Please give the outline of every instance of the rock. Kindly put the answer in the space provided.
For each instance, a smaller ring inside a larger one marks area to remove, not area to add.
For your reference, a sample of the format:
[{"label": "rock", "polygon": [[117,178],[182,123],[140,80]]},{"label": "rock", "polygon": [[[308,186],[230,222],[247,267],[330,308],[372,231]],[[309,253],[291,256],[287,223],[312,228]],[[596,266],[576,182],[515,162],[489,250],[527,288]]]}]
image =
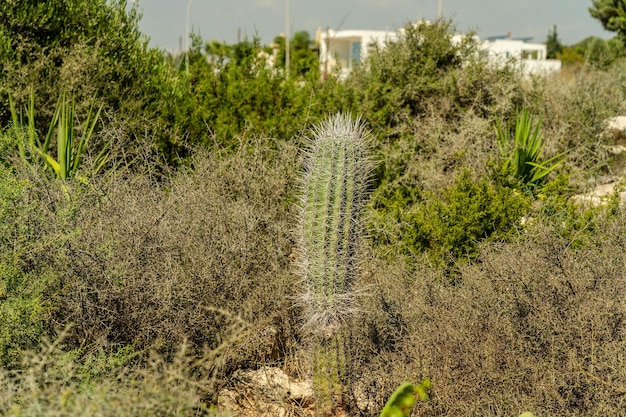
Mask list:
[{"label": "rock", "polygon": [[606,127],[607,130],[612,131],[617,131],[622,132],[626,131],[626,116],[617,116],[610,118],[605,121]]},{"label": "rock", "polygon": [[352,393],[354,397],[355,403],[357,407],[360,411],[364,413],[371,414],[375,409],[376,405],[373,399],[368,396],[364,387],[360,384],[356,383],[354,385]]},{"label": "rock", "polygon": [[626,152],[626,146],[620,145],[606,145],[604,148],[606,149],[607,153],[614,155],[620,155],[625,152]]},{"label": "rock", "polygon": [[[582,204],[587,204],[593,206],[598,206],[606,203],[607,199],[616,191],[616,187],[617,187],[623,184],[616,181],[604,184],[600,184],[592,190],[586,193],[576,195],[572,197],[575,202]],[[626,192],[622,189],[617,188],[619,199],[621,204],[626,204]]]},{"label": "rock", "polygon": [[310,381],[297,381],[291,378],[279,368],[266,366],[256,370],[237,370],[233,375],[231,387],[221,390],[218,394],[218,406],[221,411],[231,410],[238,416],[263,417],[284,417],[292,414],[291,410],[295,408],[299,409],[312,407],[314,403],[314,394],[312,385]]}]

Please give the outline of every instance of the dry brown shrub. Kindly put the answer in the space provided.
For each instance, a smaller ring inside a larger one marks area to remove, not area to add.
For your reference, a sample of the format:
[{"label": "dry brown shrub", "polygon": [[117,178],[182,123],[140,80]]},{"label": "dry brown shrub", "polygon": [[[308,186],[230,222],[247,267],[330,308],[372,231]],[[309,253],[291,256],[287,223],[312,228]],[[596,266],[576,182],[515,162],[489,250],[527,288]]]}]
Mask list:
[{"label": "dry brown shrub", "polygon": [[436,191],[453,185],[455,174],[464,169],[469,169],[478,176],[486,174],[488,169],[489,162],[497,156],[497,145],[494,125],[488,120],[480,117],[472,112],[467,112],[455,123],[445,123],[440,119],[434,118],[423,121],[422,130],[424,136],[420,139],[428,138],[433,140],[433,153],[425,158],[419,161],[417,165],[425,188],[431,191]]},{"label": "dry brown shrub", "polygon": [[607,174],[607,153],[604,147],[603,133],[606,127],[605,122],[608,118],[626,114],[626,91],[623,87],[623,71],[618,65],[604,71],[585,66],[581,66],[571,70],[566,69],[559,74],[555,74],[542,80],[537,80],[529,94],[539,97],[539,108],[544,114],[543,130],[546,141],[545,156],[554,155],[566,149],[570,150],[567,159],[567,165],[574,175],[572,179],[579,183],[588,178],[589,172],[596,174]]},{"label": "dry brown shrub", "polygon": [[[90,195],[81,198],[75,214],[76,237],[68,242],[64,254],[57,259],[57,270],[64,271],[62,292],[59,296],[57,320],[75,325],[69,339],[73,344],[94,349],[103,345],[133,345],[138,349],[157,346],[170,351],[187,339],[197,348],[205,344],[213,348],[229,337],[235,316],[250,324],[250,334],[266,331],[267,326],[283,340],[283,334],[292,332],[292,312],[289,297],[292,293],[292,280],[289,265],[291,223],[289,202],[296,163],[296,150],[285,145],[270,153],[260,140],[255,144],[242,142],[239,150],[233,154],[220,155],[199,151],[192,160],[193,169],[182,170],[167,180],[156,181],[147,175],[110,176],[95,186]],[[263,360],[268,347],[256,342],[241,360]]]},{"label": "dry brown shrub", "polygon": [[[196,372],[211,365],[211,357],[205,362],[199,361],[197,355],[183,344],[173,358],[167,359],[153,351],[143,366],[127,366],[107,360],[106,355],[95,355],[90,362],[84,363],[62,349],[63,334],[53,342],[43,341],[40,350],[25,352],[21,366],[10,370],[0,367],[0,413],[4,416],[77,416],[110,417],[123,415],[128,416],[223,416],[204,402],[207,389],[212,383],[208,372]],[[105,374],[100,373],[103,367],[109,368]]]},{"label": "dry brown shrub", "polygon": [[626,367],[624,361],[626,342],[626,281],[624,277],[626,216],[604,220],[597,234],[588,235],[585,246],[575,249],[546,225],[542,225],[517,242],[486,247],[478,262],[460,267],[462,280],[455,286],[446,283],[438,273],[425,266],[419,267],[416,273],[406,274],[401,267],[372,263],[363,281],[372,285],[371,296],[354,328],[354,337],[358,342],[355,354],[356,382],[360,396],[364,392],[371,403],[368,415],[375,415],[394,388],[403,381],[417,381],[428,375],[433,381],[433,395],[428,403],[416,405],[415,416],[514,416],[528,409],[537,415],[564,416],[593,416],[622,415],[626,407]]},{"label": "dry brown shrub", "polygon": [[418,133],[412,139],[402,139],[390,145],[383,145],[375,157],[394,180],[394,187],[401,187],[417,192],[422,190],[439,191],[452,185],[457,174],[463,170],[469,169],[478,176],[490,173],[489,163],[498,155],[496,132],[493,123],[469,110],[456,121],[448,121],[440,115],[433,114],[412,121],[412,129]]}]

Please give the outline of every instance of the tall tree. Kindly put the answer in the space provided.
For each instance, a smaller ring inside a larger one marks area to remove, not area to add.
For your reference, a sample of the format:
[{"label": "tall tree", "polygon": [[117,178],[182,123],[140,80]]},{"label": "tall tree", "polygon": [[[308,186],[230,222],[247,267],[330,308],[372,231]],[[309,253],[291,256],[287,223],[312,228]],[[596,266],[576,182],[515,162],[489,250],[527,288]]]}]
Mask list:
[{"label": "tall tree", "polygon": [[557,26],[554,25],[553,29],[549,31],[546,41],[547,51],[547,59],[557,59],[558,55],[562,53],[563,49],[563,45],[562,45],[558,36],[557,30]]},{"label": "tall tree", "polygon": [[[296,74],[304,76],[306,73],[311,73],[317,77],[318,65],[318,59],[317,54],[313,48],[314,42],[307,31],[300,31],[295,33],[290,42],[290,70]],[[278,46],[277,61],[277,66],[283,68],[285,64],[285,38],[282,34],[274,38],[274,43]]]},{"label": "tall tree", "polygon": [[211,65],[220,64],[228,57],[230,47],[226,43],[215,40],[205,43],[205,51],[208,57],[209,61]]},{"label": "tall tree", "polygon": [[626,40],[626,0],[593,0],[592,5],[589,9],[591,16],[599,20],[605,29],[616,33],[624,43]]}]

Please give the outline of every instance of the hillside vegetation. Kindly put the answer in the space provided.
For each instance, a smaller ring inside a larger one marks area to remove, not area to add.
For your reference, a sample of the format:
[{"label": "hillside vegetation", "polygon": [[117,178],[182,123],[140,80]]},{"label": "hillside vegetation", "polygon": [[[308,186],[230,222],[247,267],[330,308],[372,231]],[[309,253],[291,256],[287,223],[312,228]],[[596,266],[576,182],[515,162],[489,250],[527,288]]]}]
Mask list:
[{"label": "hillside vegetation", "polygon": [[[608,153],[607,146],[624,145],[624,136],[605,133],[605,119],[626,113],[625,66],[619,58],[609,65],[578,63],[546,77],[526,78],[511,67],[495,67],[482,60],[472,39],[453,44],[454,24],[445,20],[431,25],[407,25],[402,39],[378,49],[344,81],[332,76],[322,82],[316,68],[308,66],[286,80],[281,69],[268,67],[259,53],[267,49],[254,39],[222,48],[195,38],[187,73],[184,61],[150,48],[137,26],[139,15],[122,0],[32,2],[9,0],[0,5],[0,401],[0,414],[10,416],[170,416],[229,415],[216,407],[220,390],[232,386],[235,371],[275,365],[294,378],[307,379],[311,373],[310,343],[296,299],[301,288],[296,264],[299,185],[313,126],[338,111],[358,116],[368,129],[372,168],[362,220],[364,241],[354,283],[360,305],[349,323],[345,396],[328,411],[355,416],[377,416],[391,392],[404,381],[432,380],[431,398],[415,406],[412,416],[516,416],[527,410],[538,416],[618,416],[626,410],[626,213],[616,193],[599,206],[583,205],[570,198],[604,180],[623,178],[623,157]],[[301,404],[288,404],[293,416],[312,412]],[[529,131],[516,142],[514,129],[526,123]],[[538,142],[534,153],[525,148],[533,131]],[[67,176],[57,172],[66,160]]]}]

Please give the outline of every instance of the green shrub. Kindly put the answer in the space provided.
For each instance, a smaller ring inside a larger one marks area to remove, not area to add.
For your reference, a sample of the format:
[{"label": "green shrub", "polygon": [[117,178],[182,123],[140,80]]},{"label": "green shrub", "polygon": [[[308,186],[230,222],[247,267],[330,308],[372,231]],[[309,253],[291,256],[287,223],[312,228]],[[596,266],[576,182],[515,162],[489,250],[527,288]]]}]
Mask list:
[{"label": "green shrub", "polygon": [[213,59],[201,53],[201,45],[197,42],[191,55],[189,100],[172,110],[173,123],[188,132],[190,142],[230,147],[237,144],[237,135],[241,134],[274,138],[287,141],[300,140],[304,133],[304,127],[319,121],[327,114],[342,110],[350,110],[350,106],[341,106],[349,100],[350,94],[343,93],[348,89],[335,80],[320,84],[316,71],[311,71],[300,77],[293,76],[286,80],[282,69],[269,67],[264,57],[265,49],[256,38],[225,47],[221,59]]},{"label": "green shrub", "polygon": [[384,47],[373,45],[373,49],[368,55],[367,62],[352,73],[346,83],[354,89],[357,108],[374,131],[379,140],[392,142],[404,137],[415,139],[420,133],[415,127],[416,119],[437,113],[444,122],[456,121],[470,108],[478,114],[483,114],[491,108],[498,107],[515,89],[517,81],[509,69],[495,70],[479,57],[477,43],[470,34],[456,38],[454,25],[449,21],[439,21],[434,23],[407,24],[399,33],[398,39],[386,41]]},{"label": "green shrub", "polygon": [[45,264],[34,264],[33,260],[38,257],[38,251],[45,250],[45,239],[38,240],[44,230],[40,229],[45,222],[35,204],[29,200],[32,196],[33,184],[28,181],[20,179],[12,172],[0,165],[0,366],[9,366],[17,364],[23,350],[35,348],[44,334],[49,330],[51,306],[48,296],[51,285],[54,281],[54,275]]},{"label": "green shrub", "polygon": [[418,201],[412,202],[401,194],[388,195],[382,203],[378,203],[379,194],[373,194],[375,208],[371,217],[370,226],[375,244],[383,250],[394,248],[392,253],[416,256],[423,252],[430,254],[435,263],[441,265],[451,265],[459,261],[474,259],[478,254],[478,244],[484,241],[503,238],[518,225],[522,216],[526,214],[529,208],[529,200],[520,193],[507,187],[493,184],[486,178],[474,179],[467,169],[457,178],[452,186],[442,191],[439,195],[434,193],[424,193]]},{"label": "green shrub", "polygon": [[36,348],[39,344],[42,336],[46,335],[50,325],[50,315],[51,305],[45,298],[46,291],[45,284],[46,279],[34,274],[26,274],[16,268],[12,268],[7,262],[1,262],[0,267],[2,278],[0,285],[0,366],[15,366],[21,359],[24,350]]},{"label": "green shrub", "polygon": [[[83,119],[92,103],[97,107],[103,106],[102,112],[108,120],[122,126],[124,134],[130,137],[147,135],[173,160],[180,145],[179,141],[183,132],[178,132],[168,119],[169,109],[176,106],[183,97],[181,86],[173,77],[160,51],[148,48],[147,40],[138,29],[139,15],[137,7],[127,7],[127,0],[106,0],[88,1],[82,0],[35,2],[27,0],[11,0],[0,3],[0,31],[11,52],[0,56],[0,125],[5,126],[10,120],[8,95],[12,94],[19,109],[25,105],[32,91],[37,101],[35,106],[45,122],[51,120],[60,90],[76,97],[76,103],[86,103],[76,108],[76,114]],[[48,126],[37,121],[36,125],[41,137],[45,136]],[[127,141],[127,153],[135,150],[133,142]]]}]

